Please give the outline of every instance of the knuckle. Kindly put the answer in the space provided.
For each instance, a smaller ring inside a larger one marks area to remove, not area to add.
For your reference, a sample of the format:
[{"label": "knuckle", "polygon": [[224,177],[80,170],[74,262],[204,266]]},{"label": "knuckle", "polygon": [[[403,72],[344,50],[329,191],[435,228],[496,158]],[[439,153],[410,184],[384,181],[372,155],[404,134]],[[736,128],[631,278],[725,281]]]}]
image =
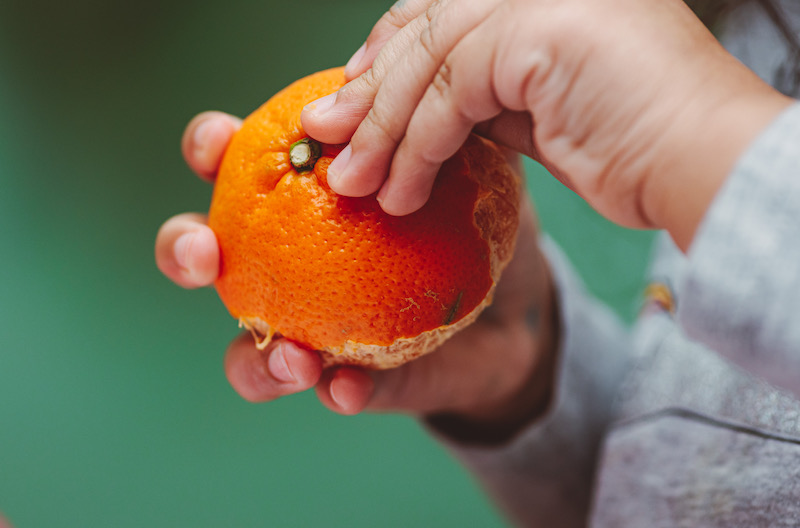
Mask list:
[{"label": "knuckle", "polygon": [[439,5],[438,3],[433,3],[425,10],[424,15],[427,20],[429,24],[432,23],[435,18],[438,11]]},{"label": "knuckle", "polygon": [[474,110],[466,106],[464,102],[457,92],[453,84],[453,75],[451,66],[449,61],[445,61],[440,67],[435,75],[430,85],[434,95],[448,108],[448,113],[458,121],[464,123],[474,123],[480,121],[474,115]]},{"label": "knuckle", "polygon": [[435,25],[441,23],[443,19],[450,20],[450,17],[459,9],[449,0],[439,0],[430,4],[423,13],[423,15],[428,25]]},{"label": "knuckle", "polygon": [[458,122],[471,126],[482,121],[499,109],[495,107],[494,102],[476,98],[469,95],[469,89],[465,88],[463,80],[464,73],[454,75],[450,57],[447,57],[433,77],[430,87],[432,94],[439,100],[436,104],[444,105],[449,116]]},{"label": "knuckle", "polygon": [[366,104],[370,104],[375,96],[381,84],[381,80],[378,73],[374,67],[370,67],[367,71],[338,90],[335,101],[335,105],[348,105],[348,108],[353,105],[360,109]]},{"label": "knuckle", "polygon": [[[369,132],[365,132],[369,142],[373,139],[375,133],[383,136],[391,142],[395,144],[399,143],[401,138],[401,133],[397,132],[391,121],[391,115],[382,110],[380,106],[376,105],[369,111],[362,125]],[[358,132],[361,132],[361,127]]]},{"label": "knuckle", "polygon": [[447,18],[447,13],[444,7],[447,2],[436,2],[427,8],[422,16],[424,25],[419,34],[418,40],[420,45],[431,58],[435,59],[440,56],[442,52],[438,36],[443,33],[440,27],[448,22],[443,22],[442,18]]},{"label": "knuckle", "polygon": [[436,35],[435,37],[436,31],[429,23],[420,33],[418,41],[422,49],[431,59],[435,59],[438,55],[437,48]]},{"label": "knuckle", "polygon": [[433,79],[431,84],[441,98],[447,98],[450,96],[452,89],[452,70],[447,60],[439,68]]},{"label": "knuckle", "polygon": [[370,93],[376,93],[380,85],[382,80],[378,69],[374,66],[372,66],[363,74],[358,79],[357,88],[361,89]]}]

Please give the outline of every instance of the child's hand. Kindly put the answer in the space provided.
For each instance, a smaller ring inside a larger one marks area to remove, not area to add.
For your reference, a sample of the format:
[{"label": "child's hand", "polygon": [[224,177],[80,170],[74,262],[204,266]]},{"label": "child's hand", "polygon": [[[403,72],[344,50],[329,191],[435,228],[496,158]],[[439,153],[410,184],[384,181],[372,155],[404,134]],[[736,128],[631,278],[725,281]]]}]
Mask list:
[{"label": "child's hand", "polygon": [[347,72],[355,78],[336,94],[309,105],[302,115],[305,131],[321,141],[350,144],[328,168],[330,187],[344,195],[367,195],[376,191],[383,208],[391,214],[407,214],[424,205],[440,164],[455,152],[472,129],[543,162],[552,173],[612,221],[631,227],[661,227],[669,229],[681,246],[686,247],[715,192],[747,145],[790,101],[767,86],[727,53],[681,0],[410,0],[396,4],[373,29],[364,48],[352,58]]}]

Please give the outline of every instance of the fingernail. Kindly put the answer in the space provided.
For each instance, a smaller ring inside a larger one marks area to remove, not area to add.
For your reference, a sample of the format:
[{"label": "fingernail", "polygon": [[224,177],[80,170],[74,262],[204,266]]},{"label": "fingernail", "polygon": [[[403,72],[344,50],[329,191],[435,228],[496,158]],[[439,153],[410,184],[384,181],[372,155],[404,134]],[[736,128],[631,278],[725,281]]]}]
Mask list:
[{"label": "fingernail", "polygon": [[387,190],[387,185],[384,184],[379,191],[376,196],[376,199],[381,206],[383,206],[386,195],[388,191]]},{"label": "fingernail", "polygon": [[276,380],[286,383],[293,383],[297,381],[289,366],[286,357],[285,345],[282,344],[277,346],[271,353],[268,360],[268,365],[270,373]]},{"label": "fingernail", "polygon": [[193,145],[192,146],[196,159],[202,159],[206,153],[206,147],[209,134],[213,126],[212,124],[213,120],[211,119],[206,119],[196,126],[192,136]]},{"label": "fingernail", "polygon": [[314,115],[321,116],[331,109],[335,102],[337,94],[336,92],[328,95],[314,101],[305,106],[303,110],[308,112]]},{"label": "fingernail", "polygon": [[394,202],[396,199],[395,194],[389,190],[388,185],[384,184],[378,192],[376,196],[376,200],[383,211],[389,215],[396,216],[397,214]]},{"label": "fingernail", "polygon": [[366,41],[352,56],[348,61],[345,67],[345,74],[347,78],[351,78],[355,76],[355,72],[358,71],[358,67],[366,53]]},{"label": "fingernail", "polygon": [[331,382],[329,392],[330,390],[330,395],[335,404],[341,409],[346,410],[344,403],[346,402],[342,398],[342,391],[346,389],[342,385],[344,382],[346,385],[346,381],[339,377],[335,377]]},{"label": "fingernail", "polygon": [[346,367],[336,371],[330,383],[329,390],[330,397],[338,408],[337,412],[347,415],[351,415],[356,414],[364,410],[374,394],[374,384],[372,380],[369,376]]},{"label": "fingernail", "polygon": [[181,268],[186,271],[191,272],[191,246],[194,239],[194,233],[191,232],[180,235],[175,242],[173,248],[174,256],[176,261]]},{"label": "fingernail", "polygon": [[341,181],[341,178],[347,167],[352,156],[352,148],[349,143],[337,156],[330,164],[327,171],[327,178],[328,184],[331,188]]}]

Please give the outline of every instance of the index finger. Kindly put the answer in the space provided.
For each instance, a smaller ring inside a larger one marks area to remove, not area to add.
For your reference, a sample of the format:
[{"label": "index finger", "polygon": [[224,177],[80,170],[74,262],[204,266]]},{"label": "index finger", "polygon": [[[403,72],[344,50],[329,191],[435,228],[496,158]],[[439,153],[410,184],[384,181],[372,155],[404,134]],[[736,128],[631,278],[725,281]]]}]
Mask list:
[{"label": "index finger", "polygon": [[181,148],[185,161],[196,174],[206,181],[214,181],[223,155],[227,146],[235,132],[241,127],[241,119],[219,111],[208,111],[197,115],[189,123],[184,132],[181,143]]}]

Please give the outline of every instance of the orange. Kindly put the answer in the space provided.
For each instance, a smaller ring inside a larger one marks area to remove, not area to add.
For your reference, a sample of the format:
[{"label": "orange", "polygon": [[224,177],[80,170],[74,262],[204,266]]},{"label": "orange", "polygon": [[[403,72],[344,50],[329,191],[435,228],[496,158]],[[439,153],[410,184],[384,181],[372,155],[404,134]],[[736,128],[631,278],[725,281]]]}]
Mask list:
[{"label": "orange", "polygon": [[298,119],[304,105],[343,86],[343,69],[337,68],[311,75],[288,86],[247,117],[225,152],[210,207],[209,224],[218,239],[221,252],[220,276],[214,285],[227,308],[265,346],[275,333],[322,352],[326,364],[353,364],[373,368],[391,368],[434,349],[455,332],[472,322],[490,302],[494,286],[512,253],[518,218],[519,181],[495,145],[472,136],[459,152],[442,167],[426,206],[409,216],[397,217],[384,214],[374,196],[360,198],[341,197],[327,187],[326,170],[343,145],[321,145],[306,137]]}]

